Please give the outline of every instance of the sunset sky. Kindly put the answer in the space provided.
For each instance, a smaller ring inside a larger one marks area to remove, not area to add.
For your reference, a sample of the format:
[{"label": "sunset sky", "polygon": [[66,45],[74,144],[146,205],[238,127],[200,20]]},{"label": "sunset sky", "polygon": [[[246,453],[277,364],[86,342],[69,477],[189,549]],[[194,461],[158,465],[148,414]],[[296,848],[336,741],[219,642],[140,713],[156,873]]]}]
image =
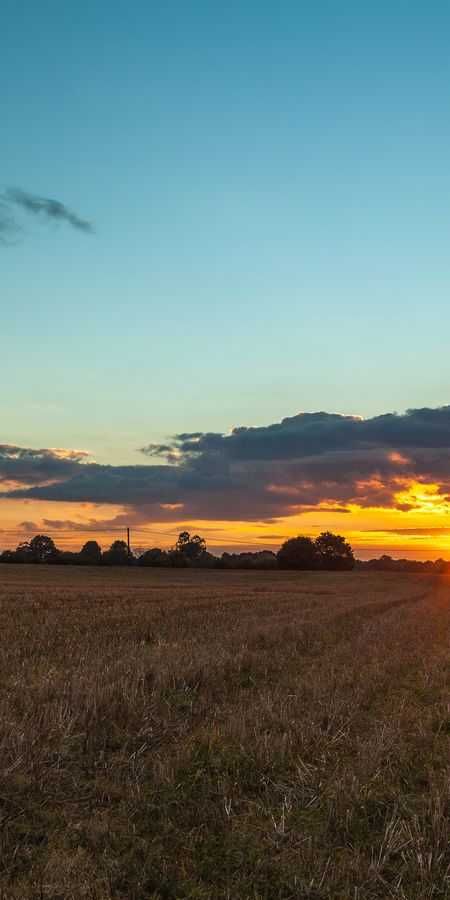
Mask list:
[{"label": "sunset sky", "polygon": [[345,534],[358,554],[450,558],[450,53],[450,5],[443,2],[258,2],[82,0],[68,4],[55,0],[2,0],[0,11],[0,73],[3,86],[0,185],[0,357],[2,365],[0,456],[0,549],[39,531],[51,534],[60,547],[79,547],[89,535],[108,545],[130,525],[134,547],[171,546],[182,527],[201,532],[212,550],[276,547],[288,536],[330,529]]}]

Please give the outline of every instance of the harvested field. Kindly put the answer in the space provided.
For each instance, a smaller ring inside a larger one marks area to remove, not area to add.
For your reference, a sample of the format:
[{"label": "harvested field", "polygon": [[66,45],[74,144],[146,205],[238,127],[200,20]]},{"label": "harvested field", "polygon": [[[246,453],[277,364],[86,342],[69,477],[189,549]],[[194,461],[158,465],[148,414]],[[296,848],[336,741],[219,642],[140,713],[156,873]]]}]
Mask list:
[{"label": "harvested field", "polygon": [[232,572],[5,566],[0,570],[0,898],[66,900],[171,900],[175,898],[265,900],[296,898],[358,900],[450,897],[450,581],[423,576],[350,573]]}]

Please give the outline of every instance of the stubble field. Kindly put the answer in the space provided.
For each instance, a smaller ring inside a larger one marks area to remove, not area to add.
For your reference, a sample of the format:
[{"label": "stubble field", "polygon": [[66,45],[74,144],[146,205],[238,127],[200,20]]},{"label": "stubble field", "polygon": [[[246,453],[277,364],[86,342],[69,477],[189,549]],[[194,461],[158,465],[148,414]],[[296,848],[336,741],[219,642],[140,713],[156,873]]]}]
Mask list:
[{"label": "stubble field", "polygon": [[356,573],[271,573],[61,568],[1,566],[0,577],[0,899],[171,900],[175,898],[265,900],[296,898],[358,900],[450,897],[450,581],[423,576]]}]

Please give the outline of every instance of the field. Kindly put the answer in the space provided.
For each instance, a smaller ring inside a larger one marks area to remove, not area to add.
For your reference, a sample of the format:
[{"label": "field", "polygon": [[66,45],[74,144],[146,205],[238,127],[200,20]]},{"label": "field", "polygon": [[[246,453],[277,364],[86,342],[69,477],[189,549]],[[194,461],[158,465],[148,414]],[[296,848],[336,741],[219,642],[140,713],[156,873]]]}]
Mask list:
[{"label": "field", "polygon": [[246,900],[416,898],[450,898],[450,582],[432,577],[359,573],[274,573],[59,568],[4,565],[0,571],[0,898],[70,900],[171,900],[177,898]]}]

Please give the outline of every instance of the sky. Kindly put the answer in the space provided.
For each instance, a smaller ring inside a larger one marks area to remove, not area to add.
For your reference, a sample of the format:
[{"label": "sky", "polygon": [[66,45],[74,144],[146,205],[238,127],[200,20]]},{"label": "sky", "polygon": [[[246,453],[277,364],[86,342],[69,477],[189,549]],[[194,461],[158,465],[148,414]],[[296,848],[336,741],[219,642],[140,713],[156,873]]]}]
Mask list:
[{"label": "sky", "polygon": [[[93,529],[105,544],[129,523],[138,545],[171,544],[178,528],[202,529],[212,549],[277,546],[286,536],[331,528],[348,536],[359,555],[450,556],[448,404],[450,400],[449,334],[450,56],[450,8],[446,2],[285,2],[192,0],[160,3],[89,0],[62,4],[56,0],[3,0],[0,10],[0,55],[2,140],[0,158],[0,355],[3,373],[0,446],[0,546],[12,545],[33,529],[50,531],[61,546],[77,545]],[[337,427],[369,422],[370,441],[353,432],[337,450],[329,433],[337,413]],[[304,431],[323,427],[312,455],[328,460],[326,478],[306,455]],[[232,440],[238,427],[266,448],[242,459]],[[271,427],[288,434],[289,451],[271,445]],[[398,429],[373,424],[396,412]],[[196,434],[200,449],[175,436]],[[341,472],[333,453],[345,455],[345,478]],[[371,460],[355,462],[355,455],[367,452]],[[409,410],[430,410],[430,416],[404,413]],[[429,443],[438,421],[439,438]],[[303,416],[326,412],[316,421]]]}]

